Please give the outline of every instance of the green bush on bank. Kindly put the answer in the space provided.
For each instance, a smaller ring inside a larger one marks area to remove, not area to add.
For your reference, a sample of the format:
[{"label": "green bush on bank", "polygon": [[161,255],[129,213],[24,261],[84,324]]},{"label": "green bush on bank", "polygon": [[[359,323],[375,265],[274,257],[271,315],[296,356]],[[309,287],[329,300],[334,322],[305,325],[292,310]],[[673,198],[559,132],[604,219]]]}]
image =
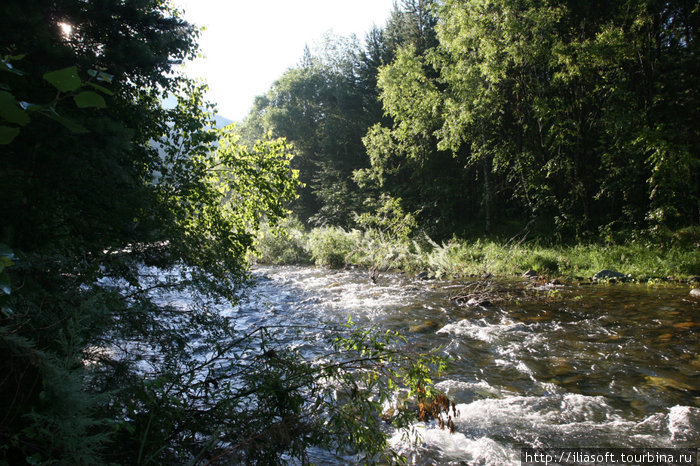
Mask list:
[{"label": "green bush on bank", "polygon": [[275,265],[294,264],[313,264],[311,254],[307,248],[307,241],[306,234],[303,230],[303,225],[295,218],[289,217],[276,226],[272,226],[266,223],[262,225],[258,233],[256,248],[257,257],[253,258],[256,262]]},{"label": "green bush on bank", "polygon": [[307,247],[316,265],[325,266],[332,268],[341,268],[347,265],[359,262],[358,252],[359,254],[358,246],[361,242],[358,237],[360,233],[356,230],[348,232],[339,227],[321,227],[312,230],[308,235]]},{"label": "green bush on bank", "polygon": [[264,231],[259,238],[261,253],[258,263],[273,264],[313,264],[335,268],[353,265],[379,270],[400,270],[412,273],[424,271],[435,277],[464,277],[488,273],[507,276],[520,275],[531,268],[541,275],[587,278],[604,269],[613,269],[641,281],[656,278],[668,278],[683,279],[700,274],[700,248],[693,242],[662,244],[638,241],[628,244],[582,244],[570,246],[544,246],[535,242],[512,243],[478,239],[470,241],[455,238],[439,244],[424,235],[409,240],[392,238],[372,229],[365,231],[354,230],[346,231],[337,227],[323,227],[304,232],[299,221],[285,224],[291,229],[284,232],[285,241]]}]

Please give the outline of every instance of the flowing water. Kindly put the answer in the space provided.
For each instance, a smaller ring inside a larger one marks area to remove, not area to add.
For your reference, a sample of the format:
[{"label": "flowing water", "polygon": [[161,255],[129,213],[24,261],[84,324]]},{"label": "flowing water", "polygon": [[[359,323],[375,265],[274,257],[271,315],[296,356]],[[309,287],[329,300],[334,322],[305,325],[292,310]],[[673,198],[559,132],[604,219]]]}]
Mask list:
[{"label": "flowing water", "polygon": [[[413,347],[423,350],[440,347],[451,360],[450,369],[436,386],[456,402],[459,414],[454,435],[429,422],[417,424],[423,440],[418,446],[404,441],[399,431],[391,438],[392,446],[415,464],[519,464],[521,447],[697,447],[700,443],[700,301],[689,297],[687,287],[659,288],[630,285],[566,286],[540,285],[523,280],[488,282],[489,303],[469,307],[455,303],[450,297],[485,287],[483,282],[423,281],[392,274],[379,275],[375,284],[365,271],[335,271],[298,267],[258,267],[246,301],[228,310],[241,326],[300,324],[348,320],[403,332]],[[341,458],[319,456],[317,462],[344,462]]]}]

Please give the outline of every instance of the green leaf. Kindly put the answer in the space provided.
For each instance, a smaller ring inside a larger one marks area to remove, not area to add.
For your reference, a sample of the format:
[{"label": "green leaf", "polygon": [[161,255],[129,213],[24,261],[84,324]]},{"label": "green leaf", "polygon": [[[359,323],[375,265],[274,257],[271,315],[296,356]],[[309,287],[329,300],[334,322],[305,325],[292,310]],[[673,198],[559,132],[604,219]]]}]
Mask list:
[{"label": "green leaf", "polygon": [[103,97],[93,91],[84,91],[74,97],[76,105],[80,108],[106,108],[106,103]]},{"label": "green leaf", "polygon": [[75,91],[81,87],[81,81],[78,75],[77,67],[73,66],[60,70],[45,73],[43,77],[61,92],[70,92]]},{"label": "green leaf", "polygon": [[0,258],[9,258],[10,260],[14,259],[15,256],[13,251],[10,247],[3,243],[0,243]]},{"label": "green leaf", "polygon": [[31,112],[44,111],[50,108],[49,105],[43,105],[35,104],[23,101],[22,101],[18,104],[26,111]]},{"label": "green leaf", "polygon": [[115,94],[110,90],[104,87],[94,83],[91,82],[85,83],[95,89],[100,91],[105,94],[111,96]]},{"label": "green leaf", "polygon": [[72,132],[76,134],[84,134],[89,132],[86,128],[79,124],[71,120],[56,113],[54,109],[50,109],[50,110],[46,112],[42,112],[42,114],[56,121],[61,124],[67,128]]},{"label": "green leaf", "polygon": [[13,141],[15,137],[19,134],[20,130],[19,128],[10,127],[4,126],[0,126],[0,144],[4,145],[9,144]]},{"label": "green leaf", "polygon": [[30,119],[28,115],[18,106],[14,96],[10,93],[5,91],[0,91],[0,116],[10,122],[23,126],[29,123]]}]

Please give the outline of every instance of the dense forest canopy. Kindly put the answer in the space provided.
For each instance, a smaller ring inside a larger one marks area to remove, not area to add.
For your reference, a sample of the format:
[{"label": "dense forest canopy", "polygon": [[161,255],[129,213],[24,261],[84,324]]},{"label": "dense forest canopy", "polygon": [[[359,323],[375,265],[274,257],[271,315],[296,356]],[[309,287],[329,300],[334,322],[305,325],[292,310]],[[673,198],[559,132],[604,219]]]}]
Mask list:
[{"label": "dense forest canopy", "polygon": [[439,237],[511,233],[524,229],[559,241],[628,238],[630,232],[658,233],[698,225],[700,199],[698,66],[696,33],[700,14],[696,1],[626,1],[622,2],[407,0],[396,6],[385,27],[369,33],[363,45],[330,39],[325,48],[345,50],[332,64],[325,53],[308,54],[299,66],[286,72],[265,96],[259,97],[242,130],[256,136],[271,131],[292,141],[301,179],[306,185],[293,211],[314,225],[356,226],[357,214],[372,212],[388,199],[397,199],[405,211],[415,214],[424,230]]}]

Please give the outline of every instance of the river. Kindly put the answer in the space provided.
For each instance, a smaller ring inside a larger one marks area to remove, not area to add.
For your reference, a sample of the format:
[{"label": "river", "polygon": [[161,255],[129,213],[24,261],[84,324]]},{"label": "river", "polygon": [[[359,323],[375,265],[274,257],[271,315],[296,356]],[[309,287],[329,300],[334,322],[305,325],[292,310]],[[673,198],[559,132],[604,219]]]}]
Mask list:
[{"label": "river", "polygon": [[[380,274],[373,282],[366,271],[352,270],[333,271],[304,267],[255,267],[255,280],[243,302],[227,311],[242,326],[298,324],[345,321],[350,315],[355,322],[403,332],[413,347],[426,350],[440,346],[451,361],[449,370],[436,386],[456,402],[458,414],[454,435],[429,422],[417,424],[423,440],[418,446],[403,441],[399,431],[391,439],[392,446],[415,464],[467,464],[490,465],[519,464],[521,447],[698,447],[700,436],[700,302],[688,296],[688,288],[638,285],[554,286],[522,280],[499,280],[487,282],[420,280],[396,274]],[[479,290],[486,291],[491,301],[469,307],[457,304],[449,297]],[[317,463],[350,461],[317,452]]]}]

